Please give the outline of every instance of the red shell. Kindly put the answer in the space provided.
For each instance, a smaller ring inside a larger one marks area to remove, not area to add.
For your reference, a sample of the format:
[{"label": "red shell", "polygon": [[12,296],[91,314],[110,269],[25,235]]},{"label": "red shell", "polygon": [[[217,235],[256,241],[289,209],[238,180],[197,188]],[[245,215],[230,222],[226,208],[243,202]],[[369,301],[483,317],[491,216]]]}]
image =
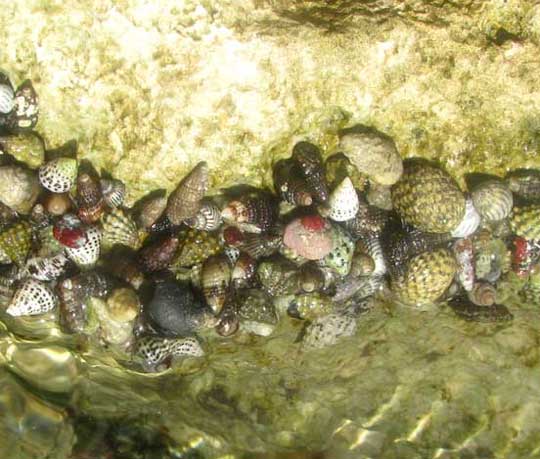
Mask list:
[{"label": "red shell", "polygon": [[86,243],[87,239],[86,231],[75,217],[71,216],[60,220],[53,226],[53,237],[64,246],[75,249],[81,247]]},{"label": "red shell", "polygon": [[240,243],[244,240],[244,236],[240,230],[238,228],[230,226],[231,227],[226,227],[223,232],[223,237],[226,244],[233,246],[235,246]]},{"label": "red shell", "polygon": [[512,256],[512,268],[515,273],[519,276],[526,276],[530,271],[532,264],[532,247],[530,243],[525,238],[521,237],[515,237],[513,241]]},{"label": "red shell", "polygon": [[307,229],[311,231],[322,231],[327,226],[327,222],[324,218],[320,216],[315,214],[316,215],[310,215],[301,217],[301,222],[303,226]]}]

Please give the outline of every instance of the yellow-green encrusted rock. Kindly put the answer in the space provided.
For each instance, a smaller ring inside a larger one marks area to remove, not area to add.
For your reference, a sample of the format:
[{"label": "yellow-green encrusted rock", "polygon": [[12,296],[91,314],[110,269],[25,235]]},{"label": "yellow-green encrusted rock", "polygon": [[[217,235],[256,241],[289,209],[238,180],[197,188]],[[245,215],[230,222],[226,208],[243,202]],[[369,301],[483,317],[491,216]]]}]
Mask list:
[{"label": "yellow-green encrusted rock", "polygon": [[540,205],[528,205],[530,206],[514,207],[510,222],[512,230],[515,234],[529,240],[540,240]]}]

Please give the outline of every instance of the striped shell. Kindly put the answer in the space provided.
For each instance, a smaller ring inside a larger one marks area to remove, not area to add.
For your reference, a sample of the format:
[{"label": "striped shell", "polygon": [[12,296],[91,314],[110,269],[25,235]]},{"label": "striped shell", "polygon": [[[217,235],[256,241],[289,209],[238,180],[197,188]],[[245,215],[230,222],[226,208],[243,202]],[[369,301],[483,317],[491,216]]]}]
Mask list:
[{"label": "striped shell", "polygon": [[6,312],[13,317],[43,314],[53,309],[57,303],[57,298],[53,292],[43,283],[34,279],[26,279],[16,291],[12,300]]},{"label": "striped shell", "polygon": [[39,169],[39,178],[40,182],[46,189],[55,193],[64,193],[70,190],[74,184],[77,177],[77,161],[71,158],[61,157],[45,163]]},{"label": "striped shell", "polygon": [[288,159],[278,161],[274,166],[273,171],[273,180],[276,193],[285,201],[294,206],[307,206],[311,205],[313,201],[312,192],[299,166],[294,160]]},{"label": "striped shell", "polygon": [[197,164],[192,170],[179,184],[169,197],[165,211],[168,218],[175,225],[180,225],[185,219],[194,217],[200,209],[202,200],[207,190],[208,184],[208,164],[204,161]]},{"label": "striped shell", "polygon": [[10,113],[13,109],[15,105],[15,94],[13,88],[9,82],[4,80],[5,79],[0,79],[0,114],[6,114]]},{"label": "striped shell", "polygon": [[99,228],[95,226],[91,226],[86,229],[86,240],[81,247],[66,247],[66,253],[70,259],[74,261],[80,268],[89,268],[95,265],[99,258],[101,250],[101,244],[102,234]]},{"label": "striped shell", "polygon": [[512,192],[504,182],[495,180],[488,180],[475,187],[471,194],[474,206],[484,221],[490,222],[498,221],[507,217],[511,212],[513,204],[513,197]]},{"label": "striped shell", "polygon": [[300,141],[293,148],[292,159],[297,162],[315,198],[320,202],[325,202],[328,198],[328,188],[326,183],[326,179],[323,166],[322,156],[318,147],[306,141]]},{"label": "striped shell", "polygon": [[281,234],[272,232],[264,234],[248,233],[244,233],[234,226],[229,226],[224,229],[222,234],[224,242],[229,246],[234,247],[256,259],[263,257],[269,256],[277,252],[281,244],[282,238]]},{"label": "striped shell", "polygon": [[535,201],[540,199],[540,170],[534,170],[521,169],[523,170],[510,171],[506,177],[506,182],[510,190],[518,196],[527,200]]},{"label": "striped shell", "polygon": [[331,193],[326,206],[319,207],[319,210],[323,216],[327,217],[337,222],[341,222],[353,219],[357,214],[360,205],[357,193],[350,178],[346,177]]},{"label": "striped shell", "polygon": [[20,266],[23,265],[27,257],[31,247],[32,237],[32,230],[30,224],[25,221],[19,221],[1,232],[0,233],[0,251],[5,254],[6,254],[10,261]]},{"label": "striped shell", "polygon": [[433,251],[425,252],[412,258],[408,264],[405,273],[393,281],[391,286],[398,299],[406,304],[420,306],[429,303],[435,302],[445,291],[450,285],[454,277],[456,270],[456,263],[454,257],[448,249],[441,248]]},{"label": "striped shell", "polygon": [[249,193],[241,198],[230,201],[222,211],[222,218],[228,223],[238,227],[243,231],[255,233],[267,232],[276,222],[278,215],[278,210],[275,202],[272,196],[264,192],[259,193]]},{"label": "striped shell", "polygon": [[204,231],[213,231],[219,228],[222,223],[221,211],[217,205],[210,200],[203,199],[201,202],[201,206],[197,214],[193,217],[187,219],[183,222],[191,228]]},{"label": "striped shell", "polygon": [[51,257],[36,257],[28,260],[24,268],[24,273],[29,276],[42,281],[51,281],[58,278],[65,272],[68,259],[63,253],[61,253]]},{"label": "striped shell", "polygon": [[103,232],[103,242],[104,246],[109,247],[116,245],[123,245],[131,248],[135,250],[139,250],[141,243],[137,227],[135,223],[127,213],[121,209],[115,209],[110,213],[105,215],[102,220]]},{"label": "striped shell", "polygon": [[215,314],[219,314],[225,303],[229,289],[232,271],[228,259],[224,254],[210,256],[203,264],[201,274],[201,283],[204,296],[208,305]]},{"label": "striped shell", "polygon": [[472,199],[466,199],[466,205],[465,214],[461,221],[455,229],[451,232],[451,236],[455,238],[464,238],[469,236],[473,234],[477,229],[480,224],[481,217],[473,203]]},{"label": "striped shell", "polygon": [[88,224],[93,223],[100,219],[104,212],[105,208],[105,204],[99,182],[97,179],[89,174],[83,173],[77,177],[77,198],[78,210],[77,214],[81,221]]},{"label": "striped shell", "polygon": [[451,232],[459,225],[465,214],[465,197],[454,180],[443,170],[424,162],[405,162],[403,176],[392,188],[392,199],[393,207],[404,221],[416,227],[421,231],[439,233]]},{"label": "striped shell", "polygon": [[497,292],[495,286],[489,283],[485,282],[476,282],[468,295],[469,299],[475,304],[481,306],[490,306],[494,304],[496,300]]},{"label": "striped shell", "polygon": [[529,206],[518,207],[514,207],[510,222],[512,230],[516,235],[529,240],[540,240],[540,205],[527,205]]},{"label": "striped shell", "polygon": [[122,181],[114,179],[100,179],[100,186],[103,197],[105,203],[109,208],[114,209],[121,206],[124,202],[126,191],[125,185]]}]

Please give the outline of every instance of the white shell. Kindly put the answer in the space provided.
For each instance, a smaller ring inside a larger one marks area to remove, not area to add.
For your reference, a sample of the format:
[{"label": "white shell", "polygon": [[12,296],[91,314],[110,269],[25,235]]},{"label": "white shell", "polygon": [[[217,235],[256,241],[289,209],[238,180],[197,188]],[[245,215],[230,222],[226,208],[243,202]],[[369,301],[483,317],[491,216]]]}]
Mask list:
[{"label": "white shell", "polygon": [[4,83],[0,85],[0,114],[6,114],[10,113],[13,109],[15,104],[15,100],[13,88],[8,84]]},{"label": "white shell", "polygon": [[143,361],[146,367],[154,367],[162,362],[170,356],[174,357],[191,356],[196,357],[203,356],[204,352],[199,343],[194,337],[178,338],[164,338],[156,336],[147,336],[140,339],[136,344],[135,355]]},{"label": "white shell", "polygon": [[101,244],[102,234],[99,228],[95,226],[89,226],[86,232],[87,239],[83,246],[75,248],[66,247],[66,252],[69,258],[73,260],[80,268],[88,268],[93,266],[98,261],[101,249]]},{"label": "white shell", "polygon": [[213,231],[219,228],[222,223],[222,218],[220,209],[216,204],[209,200],[204,200],[199,211],[194,217],[187,219],[183,222],[189,227],[205,231]]},{"label": "white shell", "polygon": [[481,218],[479,214],[473,204],[472,200],[470,198],[466,200],[466,205],[465,214],[462,220],[454,230],[452,231],[451,236],[455,238],[464,238],[469,236],[473,234],[479,226]]},{"label": "white shell", "polygon": [[65,175],[61,169],[56,164],[65,158],[58,158],[44,164],[40,167],[38,172],[39,180],[43,187],[52,192],[57,193],[64,193],[69,191],[74,184],[76,179],[76,174],[72,177]]},{"label": "white shell", "polygon": [[62,252],[52,257],[36,257],[29,259],[26,263],[24,270],[24,274],[35,279],[43,281],[50,281],[55,279],[64,273],[68,259]]},{"label": "white shell", "polygon": [[104,179],[100,179],[100,185],[105,203],[111,208],[116,208],[122,205],[124,201],[126,189],[124,183],[119,180],[111,179],[113,180]]},{"label": "white shell", "polygon": [[34,279],[27,279],[16,291],[12,300],[6,311],[9,315],[16,317],[21,316],[43,314],[53,309],[57,303],[57,298],[53,292],[43,283]]},{"label": "white shell", "polygon": [[321,206],[320,209],[321,214],[337,222],[341,222],[349,220],[355,217],[359,208],[359,199],[353,184],[350,178],[346,177],[333,191],[330,195],[326,206]]}]

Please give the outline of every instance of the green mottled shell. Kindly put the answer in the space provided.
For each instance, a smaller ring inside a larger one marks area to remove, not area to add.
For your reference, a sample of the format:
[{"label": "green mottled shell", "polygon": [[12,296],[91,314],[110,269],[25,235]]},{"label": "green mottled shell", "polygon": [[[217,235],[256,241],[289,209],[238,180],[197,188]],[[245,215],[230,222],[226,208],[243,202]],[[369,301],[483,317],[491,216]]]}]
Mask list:
[{"label": "green mottled shell", "polygon": [[540,205],[528,205],[530,206],[518,207],[514,207],[512,216],[510,221],[512,230],[517,236],[521,236],[528,240],[540,240]]},{"label": "green mottled shell", "polygon": [[0,233],[0,249],[10,260],[18,265],[22,265],[25,261],[31,247],[32,235],[31,225],[23,220],[9,227]]},{"label": "green mottled shell", "polygon": [[346,276],[349,272],[351,268],[352,260],[355,248],[355,243],[349,234],[342,228],[340,226],[334,225],[332,229],[333,248],[319,263],[320,266],[328,268],[334,272],[341,276]]},{"label": "green mottled shell", "polygon": [[296,267],[289,261],[281,258],[277,258],[264,261],[259,264],[257,268],[257,276],[263,288],[269,295],[274,296],[294,294],[300,290],[299,278],[296,274]]},{"label": "green mottled shell", "polygon": [[179,248],[171,264],[171,269],[174,270],[181,267],[190,267],[201,263],[209,257],[218,253],[222,250],[218,237],[202,230],[190,229],[180,233],[179,237],[180,243]]},{"label": "green mottled shell", "polygon": [[454,180],[443,170],[425,163],[410,163],[405,165],[404,173],[400,179],[392,188],[392,200],[393,206],[403,220],[423,231],[428,232],[440,233],[451,232],[461,221],[465,213],[466,200],[463,194]]},{"label": "green mottled shell", "polygon": [[272,299],[269,295],[262,291],[257,289],[249,289],[241,292],[238,296],[236,300],[239,318],[243,321],[247,321],[270,325],[276,325],[278,321],[277,313],[273,304]]},{"label": "green mottled shell", "polygon": [[318,292],[311,293],[298,294],[293,301],[293,305],[300,318],[308,320],[313,320],[317,318],[331,313],[334,309],[334,305],[330,297]]},{"label": "green mottled shell", "polygon": [[103,230],[103,238],[102,243],[108,248],[109,248],[115,245],[123,245],[131,248],[135,250],[139,250],[141,243],[137,227],[135,223],[131,218],[124,210],[117,208],[110,213],[105,215],[102,220]]},{"label": "green mottled shell", "polygon": [[435,302],[445,291],[449,286],[453,279],[457,268],[456,262],[451,252],[448,249],[442,248],[434,251],[428,251],[413,257],[410,261],[404,274],[400,276],[392,282],[392,289],[398,299],[410,305],[421,305]]}]

